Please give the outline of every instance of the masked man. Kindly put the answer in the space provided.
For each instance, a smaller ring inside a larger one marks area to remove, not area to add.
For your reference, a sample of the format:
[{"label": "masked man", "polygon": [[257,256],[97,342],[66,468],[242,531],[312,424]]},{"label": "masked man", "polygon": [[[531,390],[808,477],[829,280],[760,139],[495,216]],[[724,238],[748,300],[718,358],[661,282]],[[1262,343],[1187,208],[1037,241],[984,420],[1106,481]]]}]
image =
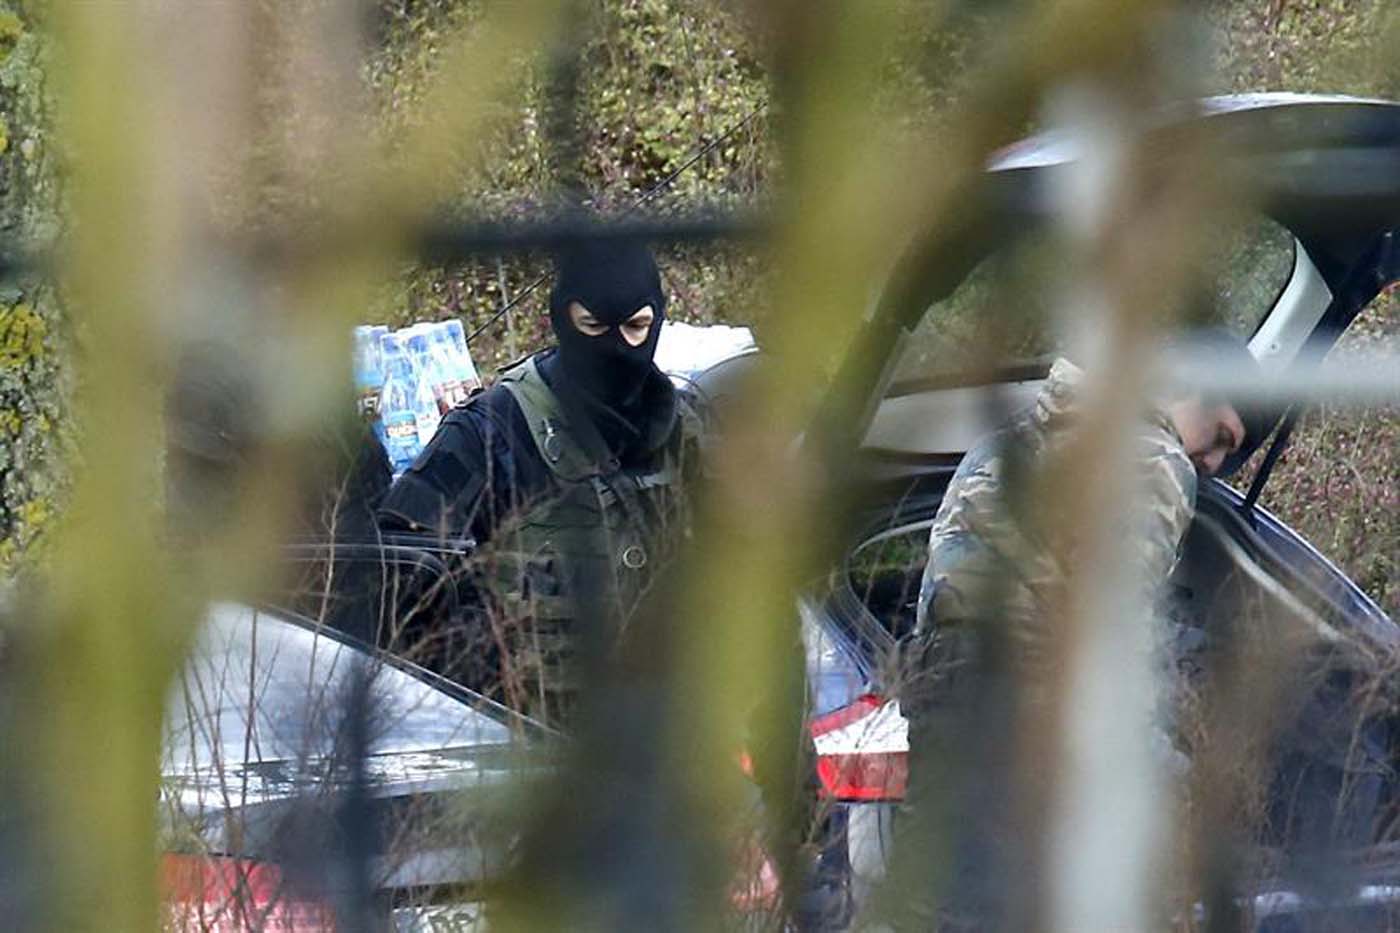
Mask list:
[{"label": "masked man", "polygon": [[476,540],[474,567],[490,613],[490,638],[499,650],[502,695],[552,719],[574,687],[575,618],[580,596],[586,593],[593,612],[616,624],[626,619],[653,574],[687,526],[685,483],[697,470],[698,419],[694,410],[652,362],[667,306],[656,263],[644,245],[601,242],[572,249],[558,259],[549,315],[558,344],[504,371],[495,385],[450,413],[413,465],[393,484],[380,509],[381,527]]}]

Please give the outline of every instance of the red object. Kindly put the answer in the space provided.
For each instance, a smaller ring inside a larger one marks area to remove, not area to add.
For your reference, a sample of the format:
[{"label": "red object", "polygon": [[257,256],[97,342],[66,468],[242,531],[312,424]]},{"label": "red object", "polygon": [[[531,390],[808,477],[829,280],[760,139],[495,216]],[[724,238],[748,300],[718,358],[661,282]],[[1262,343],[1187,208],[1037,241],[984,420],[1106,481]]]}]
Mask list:
[{"label": "red object", "polygon": [[730,887],[729,898],[731,906],[742,913],[768,913],[777,909],[781,902],[781,892],[776,869],[765,847],[757,841],[751,839],[739,847],[736,873]]},{"label": "red object", "polygon": [[810,730],[814,737],[824,735],[846,727],[872,714],[885,705],[886,700],[877,694],[867,693],[859,696],[848,705],[814,718],[810,724]]},{"label": "red object", "polygon": [[167,854],[162,857],[161,871],[169,930],[205,933],[334,933],[333,912],[325,904],[291,895],[286,889],[282,873],[278,865],[221,856]]},{"label": "red object", "polygon": [[907,785],[907,752],[892,752],[818,757],[817,766],[818,775],[826,795],[839,801],[900,801],[904,799]]},{"label": "red object", "polygon": [[[839,751],[823,750],[823,742],[818,740],[817,773],[825,796],[840,801],[867,802],[903,800],[906,792],[908,772],[908,749],[860,748],[865,731],[873,732],[880,715],[898,715],[889,706],[891,702],[875,694],[864,694],[846,706],[811,720],[810,731],[815,740],[843,731],[849,733],[849,741],[841,744]],[[871,741],[870,745],[876,746],[888,744]]]}]

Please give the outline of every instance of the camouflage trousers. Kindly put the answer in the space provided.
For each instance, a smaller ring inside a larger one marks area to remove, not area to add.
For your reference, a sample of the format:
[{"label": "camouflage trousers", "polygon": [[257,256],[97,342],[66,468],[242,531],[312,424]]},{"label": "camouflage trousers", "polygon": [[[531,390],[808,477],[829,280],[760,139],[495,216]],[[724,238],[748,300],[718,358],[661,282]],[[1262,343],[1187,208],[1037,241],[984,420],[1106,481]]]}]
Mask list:
[{"label": "camouflage trousers", "polygon": [[[944,619],[935,629],[921,633],[906,646],[902,663],[901,707],[909,721],[909,779],[905,803],[896,825],[894,856],[890,870],[893,896],[885,900],[898,915],[890,918],[895,929],[967,930],[1036,928],[1044,826],[1037,815],[1046,812],[1044,765],[1057,750],[1044,741],[1053,732],[1036,728],[1033,721],[1045,708],[1048,688],[1034,657],[1028,657],[1023,643],[999,621]],[[1152,741],[1163,748],[1164,766],[1176,771],[1185,760],[1163,733]]]},{"label": "camouflage trousers", "polygon": [[932,632],[922,633],[906,645],[901,666],[901,707],[909,721],[909,781],[905,802],[896,824],[894,852],[884,889],[875,894],[871,919],[899,929],[954,930],[1014,928],[1021,908],[1016,895],[1033,864],[1034,847],[1015,818],[1017,762],[1015,732],[1021,693],[1009,659],[1013,651],[991,627],[979,623],[945,624]]}]

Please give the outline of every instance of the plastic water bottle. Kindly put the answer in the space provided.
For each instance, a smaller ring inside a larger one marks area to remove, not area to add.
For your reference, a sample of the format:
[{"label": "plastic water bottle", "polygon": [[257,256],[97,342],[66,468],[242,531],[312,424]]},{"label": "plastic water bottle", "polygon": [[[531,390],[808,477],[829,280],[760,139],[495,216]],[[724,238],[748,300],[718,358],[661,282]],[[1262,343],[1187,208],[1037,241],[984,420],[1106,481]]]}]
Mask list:
[{"label": "plastic water bottle", "polygon": [[455,352],[455,364],[457,368],[457,374],[468,396],[481,388],[481,380],[471,357],[465,337],[464,329],[460,320],[453,319],[446,322],[444,326]]},{"label": "plastic water bottle", "polygon": [[421,334],[423,326],[421,322],[416,322],[398,329],[394,332],[397,337],[417,376],[421,378],[427,372],[427,362],[422,357],[422,343],[415,344],[412,339]]},{"label": "plastic water bottle", "polygon": [[421,445],[426,445],[435,433],[441,420],[442,413],[438,402],[434,384],[436,367],[432,358],[429,335],[422,326],[416,325],[408,329],[407,356],[413,369],[414,389],[414,404],[418,435]]},{"label": "plastic water bottle", "polygon": [[382,349],[382,337],[390,332],[390,328],[385,325],[372,325],[370,328],[374,345],[377,351],[380,355],[381,367],[383,358]]},{"label": "plastic water bottle", "polygon": [[439,324],[429,324],[426,329],[428,337],[433,366],[434,391],[441,413],[445,414],[466,400],[467,392],[460,378],[455,358],[455,348],[443,325]]},{"label": "plastic water bottle", "polygon": [[383,369],[385,376],[378,408],[384,435],[384,446],[395,477],[403,472],[414,461],[422,446],[418,423],[417,378],[406,350],[396,333],[385,333],[380,340]]},{"label": "plastic water bottle", "polygon": [[385,380],[381,349],[375,327],[362,325],[354,328],[354,353],[353,374],[357,398],[357,408],[362,419],[370,426],[380,443],[384,443],[383,425],[379,415],[379,404]]}]

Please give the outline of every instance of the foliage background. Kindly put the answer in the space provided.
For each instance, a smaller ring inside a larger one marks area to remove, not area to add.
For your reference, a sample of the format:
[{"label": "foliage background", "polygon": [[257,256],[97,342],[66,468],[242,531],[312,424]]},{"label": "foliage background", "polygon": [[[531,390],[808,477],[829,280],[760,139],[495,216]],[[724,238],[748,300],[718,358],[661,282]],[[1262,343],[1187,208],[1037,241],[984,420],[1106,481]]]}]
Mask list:
[{"label": "foliage background", "polygon": [[[62,498],[71,438],[67,429],[72,366],[65,320],[53,288],[33,277],[0,283],[0,568],[7,567],[39,537]],[[46,79],[47,51],[33,10],[0,0],[0,252],[10,251],[15,244],[48,237],[56,228],[58,197],[56,161],[51,144],[51,109]]]},{"label": "foliage background", "polygon": [[[1400,433],[1400,406],[1357,411],[1325,403],[1306,414],[1265,490],[1263,502],[1337,564],[1394,617],[1400,617]],[[1400,33],[1400,11],[1383,0],[1345,0],[1341,2],[1274,2],[1225,3],[1217,17],[1217,59],[1221,89],[1232,91],[1276,89],[1322,93],[1347,93],[1395,99],[1400,96],[1400,71],[1393,56]],[[1400,353],[1400,304],[1393,293],[1367,310],[1346,333],[1334,354]]]},{"label": "foliage background", "polygon": [[[582,44],[578,126],[585,188],[599,209],[622,210],[733,126],[749,121],[661,193],[651,208],[709,205],[756,206],[780,183],[780,158],[772,146],[769,79],[759,27],[734,6],[711,0],[589,0],[579,4],[587,26],[557,40]],[[1400,527],[1395,477],[1400,475],[1400,417],[1394,408],[1359,412],[1324,406],[1307,417],[1270,487],[1267,502],[1394,613],[1400,612],[1400,586],[1395,583]],[[0,288],[0,567],[11,567],[32,548],[62,499],[72,448],[67,416],[81,359],[53,289],[29,280]],[[1400,20],[1383,0],[1239,0],[1205,6],[1210,60],[1200,91],[1295,90],[1400,97],[1400,75],[1385,57],[1400,35]],[[0,0],[0,240],[10,243],[42,239],[60,226],[59,174],[51,140],[53,117],[46,90],[41,5]],[[908,23],[887,55],[886,100],[872,101],[915,129],[929,129],[957,102],[961,86],[985,61],[1003,18],[1018,5],[889,0]],[[363,73],[378,145],[388,159],[410,126],[450,33],[473,23],[480,0],[381,0],[373,7]],[[550,203],[558,158],[546,147],[548,49],[543,49],[515,103],[501,107],[490,133],[467,144],[481,151],[483,169],[461,179],[459,200],[446,210],[506,219]],[[471,331],[548,269],[543,257],[522,257],[443,267],[406,266],[384,286],[363,319],[391,323],[459,316]],[[765,312],[783,301],[769,287],[763,250],[740,246],[672,249],[663,257],[675,319],[754,324],[762,332]],[[472,349],[479,367],[487,373],[547,341],[542,292],[481,334]],[[1338,351],[1400,350],[1400,312],[1392,299],[1370,310]],[[267,222],[271,216],[234,208],[226,212],[234,226]],[[252,140],[244,157],[256,164],[260,142]],[[270,180],[262,204],[277,206]]]}]

